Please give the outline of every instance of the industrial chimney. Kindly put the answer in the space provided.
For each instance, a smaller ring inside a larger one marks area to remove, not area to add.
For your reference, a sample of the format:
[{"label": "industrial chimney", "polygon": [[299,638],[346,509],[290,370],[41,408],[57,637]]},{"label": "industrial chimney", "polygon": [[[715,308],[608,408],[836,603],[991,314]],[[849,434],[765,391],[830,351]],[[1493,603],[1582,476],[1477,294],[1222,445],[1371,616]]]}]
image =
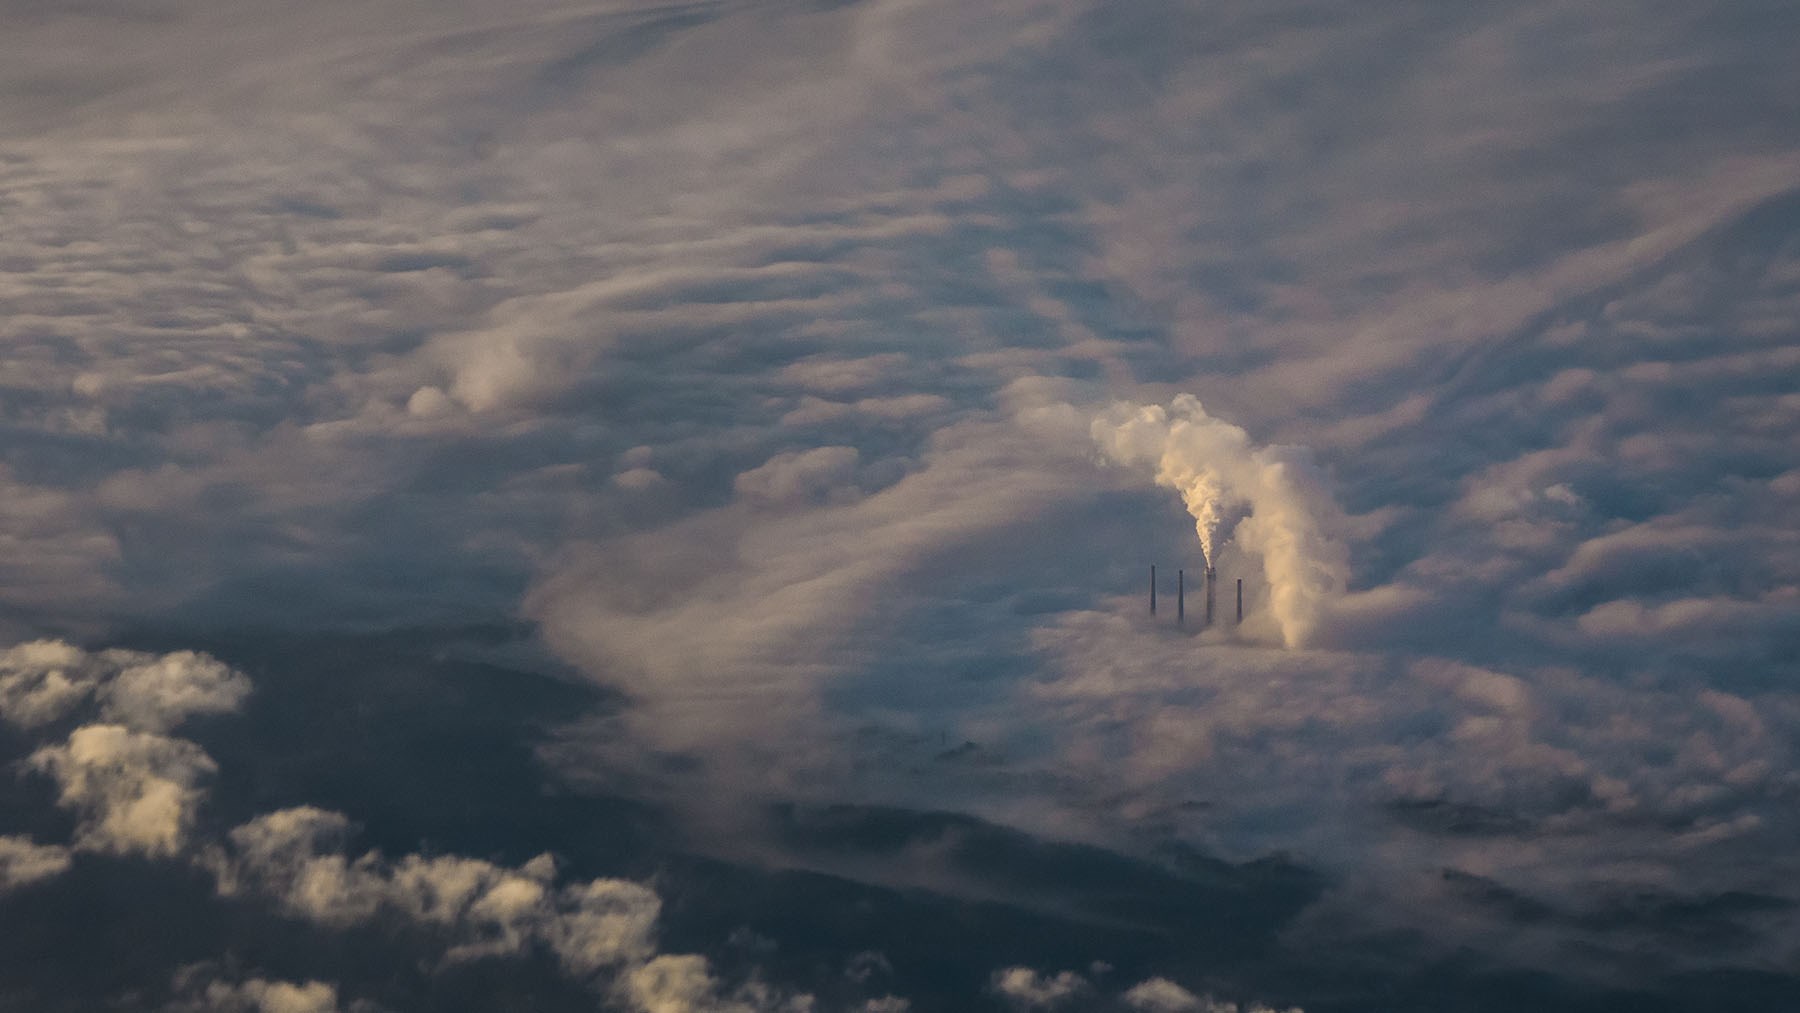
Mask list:
[{"label": "industrial chimney", "polygon": [[1150,570],[1150,612],[1153,617],[1156,613],[1156,569],[1155,565],[1151,565]]},{"label": "industrial chimney", "polygon": [[1178,568],[1178,625],[1185,625],[1185,601],[1184,570]]},{"label": "industrial chimney", "polygon": [[1238,578],[1236,582],[1236,623],[1241,624],[1243,620],[1243,582],[1242,578]]},{"label": "industrial chimney", "polygon": [[1216,570],[1209,562],[1204,571],[1205,585],[1205,623],[1209,626],[1213,623],[1214,615]]}]

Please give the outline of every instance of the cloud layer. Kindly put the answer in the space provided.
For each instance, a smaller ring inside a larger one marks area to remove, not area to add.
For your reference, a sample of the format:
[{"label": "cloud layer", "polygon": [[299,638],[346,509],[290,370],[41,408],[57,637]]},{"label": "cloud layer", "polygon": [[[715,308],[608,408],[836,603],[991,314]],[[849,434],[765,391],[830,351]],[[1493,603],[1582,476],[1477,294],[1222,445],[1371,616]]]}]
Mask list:
[{"label": "cloud layer", "polygon": [[[0,705],[25,781],[60,818],[0,827],[0,890],[23,897],[93,862],[181,863],[208,847],[244,890],[309,923],[342,926],[414,913],[462,946],[556,950],[578,886],[521,863],[345,851],[346,816],[284,797],[236,840],[205,808],[221,770],[197,730],[246,706],[249,680],[210,656],[74,648],[235,632],[433,629],[528,620],[537,664],[624,694],[620,714],[571,715],[542,748],[560,788],[624,790],[677,810],[715,858],[782,863],[753,813],[793,799],[955,810],[1149,856],[1198,847],[1243,860],[1280,850],[1331,871],[1335,892],[1302,927],[1327,955],[1347,939],[1422,940],[1381,968],[1429,966],[1457,946],[1509,967],[1611,983],[1667,972],[1793,976],[1795,663],[1800,654],[1800,187],[1800,68],[1780,42],[1800,35],[1793,4],[1452,5],[1044,0],[664,3],[160,2],[142,10],[13,3],[0,16],[0,634]],[[1182,630],[1145,614],[1144,572],[1210,564],[1247,584],[1246,625]],[[275,971],[195,977],[185,997],[229,1008],[344,1007],[328,982]],[[644,993],[765,1005],[716,967],[648,951],[612,965]],[[1183,1003],[1145,969],[1143,991],[1094,987],[1110,1003]]]}]

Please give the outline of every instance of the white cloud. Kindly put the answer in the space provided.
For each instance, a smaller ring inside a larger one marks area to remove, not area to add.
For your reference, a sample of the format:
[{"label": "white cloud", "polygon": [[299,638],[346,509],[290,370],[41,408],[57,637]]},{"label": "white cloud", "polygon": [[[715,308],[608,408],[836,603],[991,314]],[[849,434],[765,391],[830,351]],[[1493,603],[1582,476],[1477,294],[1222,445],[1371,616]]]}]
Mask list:
[{"label": "white cloud", "polygon": [[555,861],[545,854],[514,869],[467,857],[406,855],[394,861],[372,852],[352,858],[342,850],[350,828],[344,815],[303,806],[267,814],[231,830],[229,848],[210,857],[222,893],[269,896],[285,913],[337,929],[390,917],[406,924],[432,927],[447,935],[446,962],[521,955],[538,946],[555,956],[567,975],[601,991],[622,996],[632,1007],[650,1013],[806,1013],[811,997],[781,992],[752,982],[726,993],[703,956],[658,953],[654,934],[661,903],[655,892],[640,884],[610,878],[556,885]]},{"label": "white cloud", "polygon": [[1088,992],[1091,986],[1083,977],[1071,971],[1063,971],[1054,975],[1042,974],[1028,967],[1016,966],[995,971],[991,979],[990,988],[1017,1008],[1027,1010],[1057,1008]]},{"label": "white cloud", "polygon": [[194,993],[186,998],[176,1000],[162,1008],[169,1013],[340,1013],[337,987],[326,982],[308,981],[299,983],[253,978],[238,982],[211,981],[200,987],[179,980],[184,976],[178,976],[177,987]]},{"label": "white cloud", "polygon": [[28,728],[41,726],[65,715],[92,693],[97,676],[89,670],[90,657],[78,648],[58,641],[34,641],[7,649],[0,657],[0,715],[13,724]]},{"label": "white cloud", "polygon": [[249,679],[215,659],[187,650],[157,657],[108,652],[107,659],[120,665],[116,675],[102,687],[102,717],[144,731],[167,731],[192,715],[234,712],[251,690]]},{"label": "white cloud", "polygon": [[67,870],[71,863],[71,855],[68,849],[60,846],[38,844],[23,836],[11,835],[0,835],[0,894],[21,886],[59,875]]},{"label": "white cloud", "polygon": [[546,945],[572,974],[583,978],[610,966],[643,960],[653,952],[652,935],[660,903],[653,892],[635,883],[605,879],[553,889],[554,863],[548,854],[514,869],[460,856],[406,856],[391,862],[372,852],[352,858],[340,850],[349,832],[349,820],[340,814],[303,806],[264,815],[230,831],[231,850],[221,869],[221,889],[232,893],[248,890],[270,896],[288,913],[338,928],[371,920],[384,913],[449,930],[456,941],[446,956],[451,960],[518,953],[535,941]]},{"label": "white cloud", "polygon": [[172,858],[187,845],[197,809],[205,794],[200,784],[216,771],[216,765],[199,747],[188,741],[133,730],[119,725],[87,725],[73,730],[65,744],[40,748],[29,757],[28,765],[53,777],[59,785],[59,805],[74,810],[80,818],[75,841],[78,848]]},{"label": "white cloud", "polygon": [[1169,980],[1162,978],[1150,978],[1126,991],[1121,997],[1126,1004],[1145,1013],[1213,1013],[1212,1004]]},{"label": "white cloud", "polygon": [[[232,712],[249,692],[249,680],[212,658],[188,651],[160,655],[123,650],[90,652],[60,641],[40,640],[17,645],[0,652],[0,718],[28,730],[42,729],[87,707],[107,722],[77,726],[62,743],[40,746],[25,761],[25,767],[50,776],[58,785],[58,805],[77,814],[74,849],[170,858],[186,852],[198,808],[205,798],[204,782],[217,770],[212,760],[195,743],[161,734],[193,714]],[[15,885],[59,874],[70,866],[70,848],[37,844],[21,837],[6,837],[0,849],[0,884]]]},{"label": "white cloud", "polygon": [[159,655],[116,649],[92,653],[59,641],[33,641],[0,652],[0,717],[26,728],[38,727],[70,714],[85,700],[98,698],[100,718],[139,731],[165,733],[192,715],[234,712],[251,690],[249,680],[214,658],[187,650]]}]

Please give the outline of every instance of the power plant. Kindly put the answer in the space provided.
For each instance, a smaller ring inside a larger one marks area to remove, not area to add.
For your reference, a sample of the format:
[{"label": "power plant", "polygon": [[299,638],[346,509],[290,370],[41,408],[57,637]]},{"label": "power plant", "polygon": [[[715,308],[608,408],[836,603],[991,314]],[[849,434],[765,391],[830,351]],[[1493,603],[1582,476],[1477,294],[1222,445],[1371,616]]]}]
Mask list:
[{"label": "power plant", "polygon": [[[1204,596],[1204,627],[1210,627],[1215,622],[1215,586],[1217,582],[1216,569],[1209,564],[1203,568]],[[1185,628],[1185,569],[1177,569],[1177,624]],[[1150,614],[1154,617],[1157,613],[1157,602],[1158,586],[1156,566],[1150,565],[1150,593],[1149,602]],[[1244,616],[1244,590],[1242,577],[1235,580],[1236,600],[1235,623],[1242,624]]]}]

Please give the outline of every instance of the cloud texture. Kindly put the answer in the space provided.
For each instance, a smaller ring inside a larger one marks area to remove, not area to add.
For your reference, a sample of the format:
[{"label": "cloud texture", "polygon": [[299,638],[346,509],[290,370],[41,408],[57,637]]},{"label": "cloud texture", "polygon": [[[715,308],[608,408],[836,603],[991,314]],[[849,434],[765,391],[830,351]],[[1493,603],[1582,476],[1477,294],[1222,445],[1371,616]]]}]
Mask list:
[{"label": "cloud texture", "polygon": [[[760,808],[797,801],[946,809],[1161,861],[1196,848],[1242,862],[1280,851],[1329,873],[1333,888],[1295,927],[1333,996],[1336,953],[1379,978],[1471,952],[1489,966],[1602,988],[1646,981],[1682,1002],[1681,975],[1792,983],[1800,937],[1794,798],[1800,641],[1800,68],[1782,42],[1800,36],[1793,4],[1525,1],[1495,5],[892,0],[654,3],[165,0],[149,6],[8,4],[0,19],[0,623],[0,703],[26,817],[0,828],[0,891],[30,900],[93,863],[210,864],[229,889],[331,932],[418,922],[458,954],[550,954],[577,977],[605,964],[611,1001],[771,1005],[793,995],[647,941],[654,900],[637,881],[530,864],[553,840],[501,860],[423,854],[401,835],[352,854],[348,813],[274,794],[217,826],[207,800],[229,786],[208,730],[248,705],[249,681],[222,656],[99,649],[104,643],[200,644],[210,637],[531,624],[530,663],[620,695],[618,711],[570,714],[539,740],[551,787],[667,807],[716,861],[784,864]],[[1182,629],[1146,615],[1142,575],[1211,564],[1248,594],[1243,628]],[[196,977],[181,1001],[247,1008],[353,1003],[306,970]],[[1131,991],[1095,984],[1096,1001],[1175,1009],[1213,986],[1147,966]]]}]

